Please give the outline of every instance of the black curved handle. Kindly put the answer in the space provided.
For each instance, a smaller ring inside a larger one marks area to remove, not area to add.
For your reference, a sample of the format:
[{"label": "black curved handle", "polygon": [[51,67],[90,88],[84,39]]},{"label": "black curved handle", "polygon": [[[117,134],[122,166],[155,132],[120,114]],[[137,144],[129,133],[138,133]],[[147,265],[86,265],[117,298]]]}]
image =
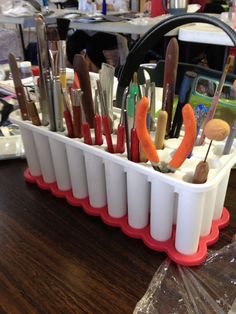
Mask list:
[{"label": "black curved handle", "polygon": [[199,22],[211,24],[220,28],[229,36],[232,41],[234,46],[236,46],[236,33],[231,27],[215,17],[199,13],[195,13],[191,14],[189,13],[170,17],[162,21],[151,28],[143,37],[138,40],[130,52],[124,65],[121,71],[118,84],[116,97],[117,101],[117,107],[121,107],[122,97],[124,90],[129,84],[132,78],[133,73],[138,70],[139,65],[142,60],[147,53],[152,47],[153,45],[157,44],[160,39],[167,33],[175,28],[186,24]]}]

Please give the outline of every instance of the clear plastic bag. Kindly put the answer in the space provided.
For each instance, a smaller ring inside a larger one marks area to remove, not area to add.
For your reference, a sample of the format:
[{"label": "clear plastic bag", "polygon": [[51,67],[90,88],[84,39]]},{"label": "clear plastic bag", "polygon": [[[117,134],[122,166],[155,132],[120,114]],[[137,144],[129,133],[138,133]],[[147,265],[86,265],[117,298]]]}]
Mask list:
[{"label": "clear plastic bag", "polygon": [[217,313],[222,314],[229,313],[231,314],[236,313],[236,242],[224,247],[220,250],[215,252],[209,252],[207,259],[203,265],[191,268],[178,265],[172,262],[167,258],[160,266],[154,276],[143,298],[137,304],[133,314],[182,314],[187,313],[196,314],[210,314]]}]

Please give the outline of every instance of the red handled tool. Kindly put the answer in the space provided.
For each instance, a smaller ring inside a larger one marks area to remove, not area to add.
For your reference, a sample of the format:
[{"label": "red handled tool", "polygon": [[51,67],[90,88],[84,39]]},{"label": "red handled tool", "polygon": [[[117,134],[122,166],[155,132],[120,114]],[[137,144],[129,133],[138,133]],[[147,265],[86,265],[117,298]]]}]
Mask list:
[{"label": "red handled tool", "polygon": [[95,145],[99,145],[99,146],[103,144],[102,126],[102,119],[100,114],[99,113],[98,101],[97,100],[98,95],[98,91],[96,88],[95,93],[95,107],[94,124],[95,141]]},{"label": "red handled tool", "polygon": [[77,138],[81,138],[82,136],[82,104],[81,106],[82,100],[82,95],[83,93],[81,89],[73,89],[72,87],[71,92],[72,109],[73,113],[73,129],[74,137]]},{"label": "red handled tool", "polygon": [[100,80],[97,80],[97,85],[98,93],[100,101],[101,106],[102,120],[103,128],[106,139],[107,144],[107,148],[108,152],[113,153],[114,153],[114,151],[111,134],[109,123],[109,119],[107,107],[105,101],[105,99],[104,94],[102,89]]},{"label": "red handled tool", "polygon": [[131,130],[131,134],[130,141],[131,142],[130,147],[130,155],[131,161],[138,163],[140,160],[139,155],[140,157],[139,143],[139,139],[137,134],[135,122],[136,104],[138,100],[138,98],[136,94],[135,93],[134,100],[134,119],[133,126]]},{"label": "red handled tool", "polygon": [[117,128],[117,140],[116,149],[116,153],[124,153],[125,149],[125,133],[126,135],[124,116],[124,109],[126,108],[127,102],[128,91],[128,87],[127,87],[124,92],[122,100],[122,105],[119,124]]},{"label": "red handled tool", "polygon": [[[84,111],[83,106],[81,106],[82,118],[82,134],[84,139],[84,143],[90,145],[94,144],[92,143],[92,139],[91,135],[90,126],[89,124],[86,120],[85,112]],[[84,92],[81,92],[81,97],[83,93]]]},{"label": "red handled tool", "polygon": [[90,127],[88,123],[86,122],[82,124],[82,130],[84,139],[84,143],[90,145],[92,145],[92,140],[91,136]]},{"label": "red handled tool", "polygon": [[71,111],[71,107],[70,100],[67,93],[65,89],[62,89],[62,92],[64,104],[64,116],[66,124],[68,135],[68,137],[72,138],[74,137],[73,128],[72,116]]}]

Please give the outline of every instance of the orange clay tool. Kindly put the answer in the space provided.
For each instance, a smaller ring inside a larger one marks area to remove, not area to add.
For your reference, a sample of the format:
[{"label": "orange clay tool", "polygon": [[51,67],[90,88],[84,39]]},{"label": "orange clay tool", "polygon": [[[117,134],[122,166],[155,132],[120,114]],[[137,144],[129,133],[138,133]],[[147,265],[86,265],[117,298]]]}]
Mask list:
[{"label": "orange clay tool", "polygon": [[182,111],[185,134],[181,143],[177,150],[175,152],[173,157],[170,162],[166,165],[165,163],[161,163],[154,144],[148,132],[146,124],[146,118],[148,110],[149,102],[147,98],[143,97],[137,105],[136,112],[136,124],[137,134],[144,151],[147,157],[151,162],[154,169],[163,172],[172,172],[181,166],[191,152],[195,142],[197,129],[193,110],[191,106],[187,104],[183,107]]},{"label": "orange clay tool", "polygon": [[184,137],[180,145],[177,150],[176,150],[172,159],[167,165],[170,170],[174,170],[180,167],[186,159],[192,150],[196,139],[197,130],[196,125],[196,121],[194,116],[194,112],[190,104],[187,104],[183,107],[182,112],[184,127],[185,132]]},{"label": "orange clay tool", "polygon": [[149,102],[148,98],[144,96],[141,99],[137,104],[136,108],[136,112],[135,121],[137,133],[139,139],[142,147],[147,157],[150,161],[155,169],[160,160],[158,155],[154,144],[148,132],[146,123],[146,119],[149,107]]}]

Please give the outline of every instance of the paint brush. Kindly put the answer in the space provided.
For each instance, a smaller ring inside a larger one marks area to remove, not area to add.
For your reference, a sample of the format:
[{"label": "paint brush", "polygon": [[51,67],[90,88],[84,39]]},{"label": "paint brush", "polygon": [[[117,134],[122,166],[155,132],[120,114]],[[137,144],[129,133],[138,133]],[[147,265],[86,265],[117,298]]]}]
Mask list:
[{"label": "paint brush", "polygon": [[89,124],[90,127],[93,127],[94,109],[90,79],[88,65],[84,57],[85,56],[79,55],[81,54],[76,54],[74,58],[73,64],[75,72],[77,73],[80,82],[81,90],[83,91],[82,102],[83,106],[83,110],[85,114],[86,120]]},{"label": "paint brush", "polygon": [[[172,115],[172,114],[174,98],[175,94],[175,90],[177,71],[179,55],[179,48],[178,43],[176,38],[171,38],[167,47],[166,51],[165,60],[164,72],[163,93],[163,99],[167,98],[166,99],[166,100],[162,105],[162,110],[163,110],[167,111],[168,115],[167,127],[166,128],[166,132],[168,135],[171,127]],[[168,93],[166,90],[168,87]]]},{"label": "paint brush", "polygon": [[[226,76],[229,70],[231,63],[231,59],[229,56],[228,58],[225,66],[219,83],[217,87],[211,103],[211,106],[207,114],[206,120],[205,123],[206,123],[211,120],[214,116],[219,99],[225,82]],[[205,135],[204,130],[203,130],[199,141],[199,145],[201,145],[204,143]]]}]

